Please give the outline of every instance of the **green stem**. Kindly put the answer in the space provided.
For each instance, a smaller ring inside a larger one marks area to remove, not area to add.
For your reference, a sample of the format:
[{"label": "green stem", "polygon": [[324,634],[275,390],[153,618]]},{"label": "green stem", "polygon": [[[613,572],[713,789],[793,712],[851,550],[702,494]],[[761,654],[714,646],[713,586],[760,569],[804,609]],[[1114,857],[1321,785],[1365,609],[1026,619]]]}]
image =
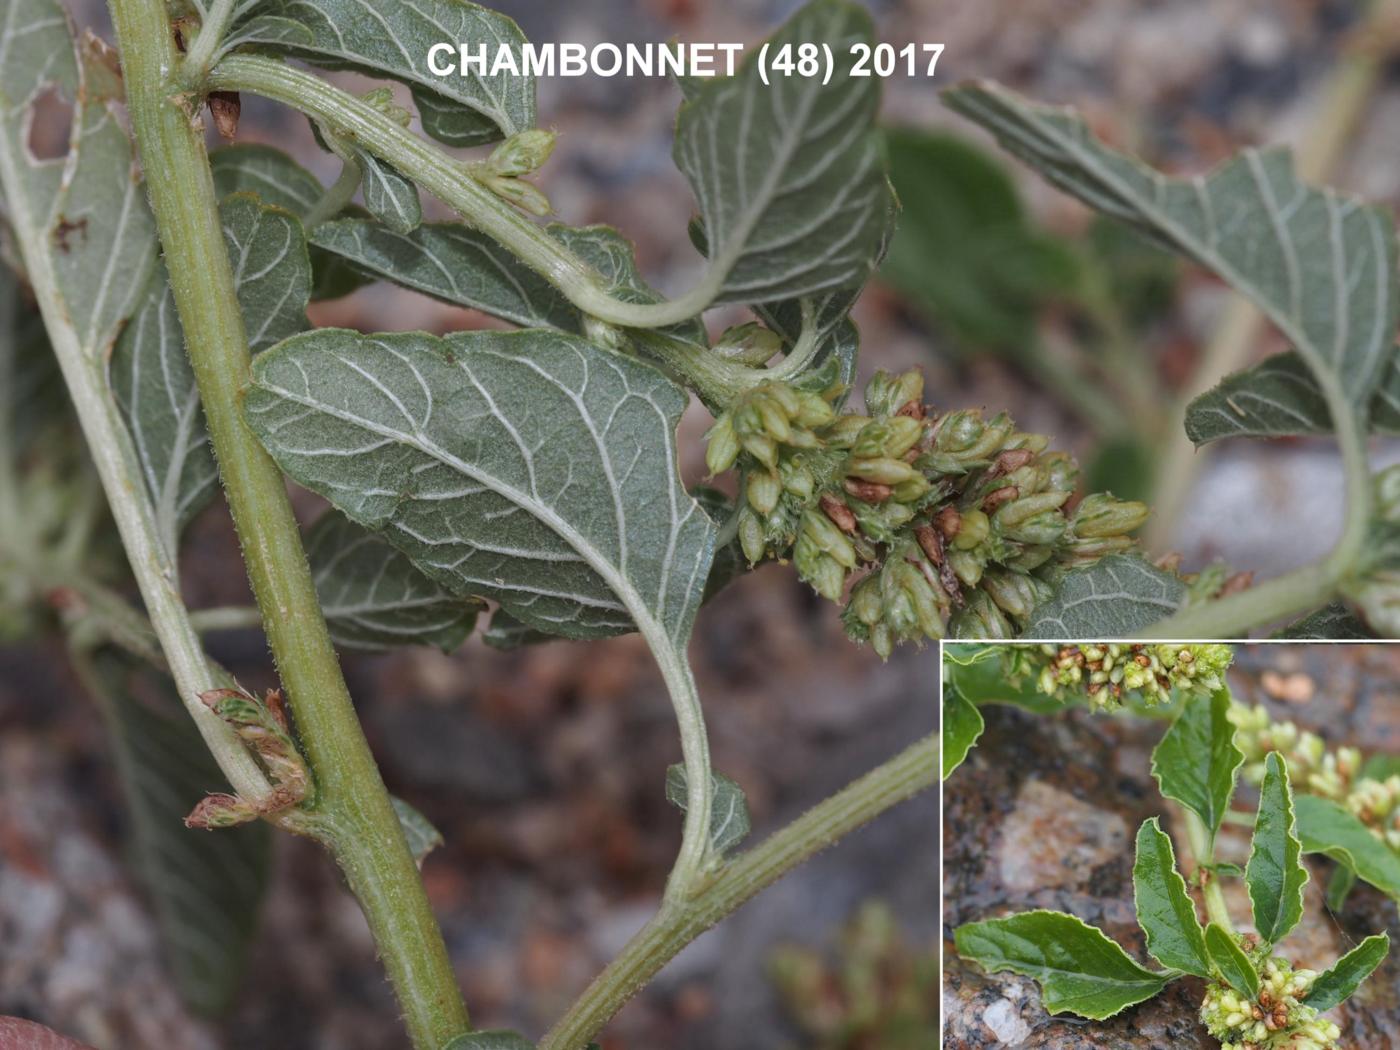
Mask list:
[{"label": "green stem", "polygon": [[262,623],[261,613],[256,607],[244,606],[225,606],[191,611],[190,619],[196,630],[203,633],[260,627]]},{"label": "green stem", "polygon": [[631,940],[541,1041],[538,1050],[581,1050],[640,988],[687,944],[800,863],[893,806],[936,783],[938,747],[936,737],[930,735],[818,805],[760,845],[731,859],[689,902],[668,905]]},{"label": "green stem", "polygon": [[212,89],[249,92],[279,101],[306,114],[333,133],[361,145],[454,209],[470,224],[490,236],[561,291],[563,295],[588,316],[630,329],[664,327],[698,315],[711,304],[723,277],[712,267],[699,286],[677,300],[653,304],[626,303],[610,295],[599,273],[465,171],[462,163],[394,122],[368,104],[318,77],[275,60],[237,53],[221,60],[207,78]]},{"label": "green stem", "polygon": [[303,217],[303,225],[308,231],[339,214],[350,203],[362,180],[362,172],[358,164],[353,160],[345,160],[340,174],[335,181]]},{"label": "green stem", "polygon": [[[1185,820],[1188,840],[1197,868],[1201,869],[1215,863],[1213,842],[1205,825],[1195,813],[1184,808],[1178,808]],[[1202,893],[1208,916],[1212,921],[1233,935],[1236,931],[1226,905],[1218,876],[1211,870],[1202,877]]]},{"label": "green stem", "polygon": [[110,0],[121,52],[128,106],[176,304],[227,497],[265,629],[317,788],[315,816],[365,913],[416,1048],[439,1048],[469,1026],[447,953],[393,807],[363,735],[325,625],[282,476],[241,417],[241,394],[249,379],[250,356],[218,216],[216,195],[202,138],[186,110],[180,87],[167,77],[178,65],[163,0]]},{"label": "green stem", "polygon": [[1322,560],[1232,595],[1183,610],[1154,625],[1142,636],[1167,639],[1230,639],[1244,636],[1251,628],[1315,608],[1331,600],[1362,558],[1371,522],[1372,491],[1364,437],[1338,380],[1329,374],[1316,375],[1333,419],[1343,421],[1336,432],[1342,457],[1345,486],[1345,513],[1343,531],[1331,552]]},{"label": "green stem", "polygon": [[181,76],[185,86],[191,90],[197,90],[202,84],[215,57],[216,52],[227,30],[236,6],[236,0],[214,0],[202,24],[181,65]]}]

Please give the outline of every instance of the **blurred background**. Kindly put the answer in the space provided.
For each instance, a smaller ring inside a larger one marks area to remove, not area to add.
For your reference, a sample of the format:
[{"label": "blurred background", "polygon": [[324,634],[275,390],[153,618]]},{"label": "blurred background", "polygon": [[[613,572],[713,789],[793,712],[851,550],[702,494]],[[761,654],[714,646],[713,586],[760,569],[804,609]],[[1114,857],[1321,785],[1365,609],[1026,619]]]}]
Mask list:
[{"label": "blurred background", "polygon": [[[1277,346],[1267,332],[1219,348],[1223,289],[1145,247],[1017,169],[938,104],[937,88],[965,77],[994,77],[1038,98],[1083,106],[1098,132],[1172,170],[1202,170],[1244,143],[1290,142],[1322,160],[1338,185],[1391,204],[1400,196],[1400,80],[1385,59],[1400,22],[1342,0],[908,0],[869,3],[885,41],[946,44],[935,81],[894,79],[885,85],[890,157],[905,213],[884,274],[858,304],[862,373],[922,366],[937,409],[986,406],[1076,452],[1094,484],[1169,507],[1154,524],[1153,553],[1180,551],[1189,570],[1216,562],[1268,576],[1325,550],[1339,519],[1336,461],[1327,442],[1237,442],[1204,457],[1186,451],[1173,405],[1219,373],[1202,362],[1247,361]],[[669,704],[639,638],[496,652],[474,639],[450,657],[427,649],[345,660],[352,688],[390,789],[420,809],[447,838],[423,872],[476,1023],[540,1033],[653,910],[679,838],[679,821],[661,797],[665,766],[679,757]],[[101,1047],[379,1048],[403,1043],[363,920],[326,859],[311,845],[281,837],[247,984],[226,1018],[214,1023],[186,1008],[175,990],[147,903],[122,856],[127,821],[103,725],[68,669],[61,644],[30,639],[0,652],[0,1012],[37,1018]],[[604,1048],[900,1050],[933,1046],[937,811],[931,795],[900,808],[791,876],[683,954],[609,1027]],[[933,727],[936,656],[904,651],[886,665],[844,641],[834,607],[814,597],[786,567],[769,566],[737,582],[701,613],[692,649],[718,767],[744,785],[761,836]],[[561,134],[540,182],[564,222],[615,224],[635,242],[642,273],[665,293],[685,291],[702,267],[684,233],[692,196],[669,158],[678,91],[668,83],[585,78],[540,83],[540,121]],[[757,41],[797,7],[794,1],[501,0],[533,41]],[[484,316],[377,285],[312,308],[316,324],[442,332],[491,324]],[[196,607],[247,603],[246,587],[224,508],[212,507],[189,537],[189,600]],[[337,169],[297,115],[245,97],[238,141],[275,143],[329,183]],[[250,688],[273,684],[259,633],[217,634],[210,647]],[[696,406],[681,427],[687,480],[700,479],[707,414]],[[77,0],[77,20],[108,32],[101,4]],[[714,331],[742,317],[715,312]],[[299,493],[307,521],[321,508]]]}]

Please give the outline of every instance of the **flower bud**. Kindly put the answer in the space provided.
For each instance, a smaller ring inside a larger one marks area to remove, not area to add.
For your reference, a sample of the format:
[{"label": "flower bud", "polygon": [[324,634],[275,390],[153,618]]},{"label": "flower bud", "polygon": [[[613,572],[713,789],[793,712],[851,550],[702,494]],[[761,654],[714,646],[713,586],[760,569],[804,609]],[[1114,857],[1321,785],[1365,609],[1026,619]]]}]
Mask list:
[{"label": "flower bud", "polygon": [[793,433],[788,414],[778,399],[771,396],[762,395],[754,398],[754,407],[760,418],[763,430],[767,435],[780,444],[787,442]]},{"label": "flower bud", "polygon": [[391,89],[387,87],[379,87],[360,95],[361,100],[401,127],[408,127],[412,121],[412,116],[411,112],[396,102]]},{"label": "flower bud", "polygon": [[783,489],[782,483],[777,472],[765,470],[754,470],[747,473],[745,480],[745,493],[749,505],[761,515],[766,516],[776,508]]},{"label": "flower bud", "polygon": [[990,519],[983,511],[972,509],[961,514],[958,531],[952,538],[952,544],[956,549],[966,551],[978,546],[990,535]]},{"label": "flower bud", "polygon": [[766,553],[766,542],[761,521],[751,509],[746,506],[739,511],[738,536],[742,550],[750,566],[762,560]]},{"label": "flower bud", "polygon": [[969,551],[954,549],[946,552],[947,562],[957,577],[966,587],[975,587],[980,580],[986,565],[986,558]]},{"label": "flower bud", "polygon": [[481,180],[498,197],[534,215],[542,217],[552,213],[552,206],[545,194],[532,183],[520,179],[489,176]]},{"label": "flower bud", "polygon": [[819,395],[803,391],[798,393],[798,408],[794,415],[794,420],[801,426],[809,429],[827,426],[836,418],[836,412],[832,405]]},{"label": "flower bud", "polygon": [[742,434],[740,441],[743,449],[764,465],[770,469],[776,469],[778,457],[778,447],[776,442],[765,434],[761,433]]},{"label": "flower bud", "polygon": [[1376,516],[1379,520],[1389,524],[1400,524],[1400,463],[1380,471],[1373,479],[1373,489],[1375,494]]},{"label": "flower bud", "polygon": [[734,465],[740,450],[739,440],[734,430],[729,413],[723,413],[707,433],[706,462],[707,468],[711,476],[726,472]]},{"label": "flower bud", "polygon": [[803,512],[800,538],[805,536],[821,551],[829,556],[846,569],[853,569],[858,561],[855,549],[848,537],[822,512],[810,509]]},{"label": "flower bud", "polygon": [[799,534],[794,546],[793,563],[800,576],[818,593],[832,601],[839,601],[844,585],[846,569],[822,549],[807,530]]},{"label": "flower bud", "polygon": [[983,575],[980,586],[1000,609],[1013,618],[1020,620],[1027,619],[1036,606],[1050,596],[1051,590],[1048,585],[1032,577],[1000,569],[988,569]]},{"label": "flower bud", "polygon": [[1122,501],[1107,493],[1095,493],[1088,496],[1081,502],[1074,515],[1073,525],[1075,536],[1090,539],[1120,536],[1139,528],[1146,520],[1149,512],[1145,504],[1137,501]]},{"label": "flower bud", "polygon": [[869,417],[854,414],[844,414],[836,418],[823,433],[827,443],[831,448],[842,449],[850,449],[864,428],[870,422]]},{"label": "flower bud", "polygon": [[917,470],[911,465],[901,460],[884,457],[882,458],[857,458],[852,460],[847,470],[848,474],[860,479],[887,485],[895,485],[921,477]]},{"label": "flower bud", "polygon": [[960,453],[972,447],[980,441],[986,429],[980,413],[975,411],[957,411],[945,414],[935,427],[935,447],[940,451],[951,453]]},{"label": "flower bud", "polygon": [[815,492],[815,479],[811,470],[799,461],[788,459],[780,464],[779,472],[784,490],[803,502],[811,500]]},{"label": "flower bud", "polygon": [[1022,496],[998,508],[994,515],[995,522],[1005,529],[1019,524],[1046,511],[1055,511],[1067,501],[1070,493],[1051,491]]},{"label": "flower bud", "polygon": [[970,594],[965,605],[958,612],[950,625],[953,636],[962,639],[1002,640],[1013,637],[1015,632],[1011,623],[986,593],[980,590],[974,590]]},{"label": "flower bud", "polygon": [[1055,543],[1064,535],[1068,527],[1068,522],[1060,511],[1043,511],[1002,530],[1003,535],[1008,539],[1018,542],[1039,546],[1047,546]]},{"label": "flower bud", "polygon": [[555,146],[556,136],[553,131],[536,128],[519,132],[508,137],[496,147],[486,162],[491,171],[502,177],[517,177],[535,172],[547,161]]},{"label": "flower bud", "polygon": [[924,378],[922,372],[914,370],[895,375],[880,371],[865,385],[864,396],[867,409],[872,415],[891,417],[911,401],[918,402],[922,399],[924,388]]}]

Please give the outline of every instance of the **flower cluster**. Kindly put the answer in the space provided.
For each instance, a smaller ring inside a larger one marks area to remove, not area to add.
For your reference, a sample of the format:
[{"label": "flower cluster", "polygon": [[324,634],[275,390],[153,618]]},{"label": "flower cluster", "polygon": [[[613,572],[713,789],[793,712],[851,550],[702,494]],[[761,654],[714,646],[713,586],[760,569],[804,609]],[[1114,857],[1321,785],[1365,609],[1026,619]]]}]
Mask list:
[{"label": "flower cluster", "polygon": [[934,414],[923,401],[923,375],[912,371],[897,375],[878,373],[865,388],[866,413],[838,412],[841,385],[818,390],[776,381],[762,383],[742,395],[720,415],[708,436],[707,463],[712,475],[737,467],[741,474],[740,543],[751,564],[766,557],[791,558],[800,575],[822,595],[838,602],[853,579],[843,620],[849,635],[887,656],[898,642],[947,637],[1012,638],[1060,574],[1135,546],[1128,534],[1146,520],[1146,506],[1098,493],[1072,505],[1078,470],[1071,456],[1050,449],[1047,437],[1018,431],[1005,413],[988,419],[978,410]]},{"label": "flower cluster", "polygon": [[1286,958],[1272,955],[1251,936],[1244,936],[1239,941],[1260,974],[1260,993],[1253,1002],[1218,981],[1208,984],[1199,1019],[1210,1033],[1221,1041],[1222,1050],[1327,1050],[1337,1045],[1341,1030],[1335,1023],[1319,1016],[1318,1011],[1302,1003],[1317,977],[1316,971],[1294,968]]},{"label": "flower cluster", "polygon": [[1252,784],[1262,782],[1265,758],[1269,751],[1278,750],[1286,758],[1292,780],[1309,792],[1338,802],[1352,813],[1378,837],[1393,849],[1400,851],[1400,774],[1380,779],[1362,776],[1362,755],[1357,749],[1350,747],[1329,748],[1318,735],[1300,728],[1292,721],[1273,721],[1264,707],[1233,704],[1229,716],[1236,728],[1235,743],[1245,755],[1244,775]]},{"label": "flower cluster", "polygon": [[1095,707],[1106,708],[1119,704],[1127,696],[1137,697],[1149,704],[1169,702],[1172,691],[1213,691],[1223,685],[1223,675],[1233,659],[1232,647],[1222,644],[1151,644],[1108,643],[1102,644],[1024,645],[1009,648],[1008,677],[1017,680],[1033,679],[1039,692],[1062,701],[1083,698]]}]

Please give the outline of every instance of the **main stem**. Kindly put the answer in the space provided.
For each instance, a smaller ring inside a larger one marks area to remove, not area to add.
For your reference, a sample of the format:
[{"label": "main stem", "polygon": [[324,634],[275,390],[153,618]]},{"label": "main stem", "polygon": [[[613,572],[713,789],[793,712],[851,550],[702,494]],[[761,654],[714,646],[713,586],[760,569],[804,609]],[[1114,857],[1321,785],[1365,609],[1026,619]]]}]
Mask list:
[{"label": "main stem", "polygon": [[938,747],[935,735],[925,738],[812,809],[760,845],[729,861],[700,892],[685,902],[670,903],[627,944],[539,1044],[538,1050],[581,1050],[641,987],[687,944],[800,863],[893,806],[936,783]]},{"label": "main stem", "polygon": [[365,913],[416,1048],[438,1048],[470,1027],[449,959],[399,823],[363,735],[327,631],[281,474],[241,418],[241,391],[249,381],[250,356],[218,216],[216,195],[197,119],[197,103],[178,88],[179,61],[162,0],[110,0],[121,53],[128,106],[176,304],[228,500],[266,633],[318,788],[314,814]]},{"label": "main stem", "polygon": [[1203,897],[1209,919],[1231,934],[1236,932],[1225,901],[1218,875],[1208,867],[1215,863],[1213,842],[1202,820],[1193,812],[1182,807],[1180,811],[1184,817],[1188,839],[1198,870],[1204,871],[1201,881]]}]

